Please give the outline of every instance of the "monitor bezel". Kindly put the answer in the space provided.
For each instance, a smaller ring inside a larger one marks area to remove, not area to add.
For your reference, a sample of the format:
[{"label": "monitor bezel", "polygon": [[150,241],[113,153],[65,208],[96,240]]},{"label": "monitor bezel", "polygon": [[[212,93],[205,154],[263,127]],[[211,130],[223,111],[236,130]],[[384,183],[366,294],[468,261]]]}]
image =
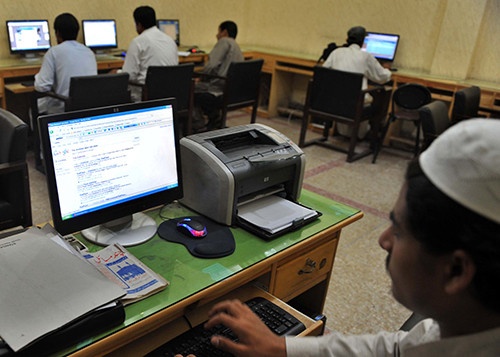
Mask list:
[{"label": "monitor bezel", "polygon": [[[129,104],[120,105],[42,116],[38,118],[39,131],[44,155],[44,161],[53,223],[57,231],[63,235],[76,232],[123,217],[155,207],[172,202],[183,197],[182,171],[179,140],[179,136],[176,98],[168,98]],[[158,107],[172,104],[174,123],[174,139],[176,155],[178,186],[173,188],[99,210],[91,212],[65,220],[62,219],[56,182],[53,159],[48,132],[47,124],[57,122],[94,116]]]},{"label": "monitor bezel", "polygon": [[[91,20],[89,19],[85,19],[87,20],[82,20],[82,26],[81,24],[84,45],[93,50],[101,50],[118,48],[117,22],[113,19],[95,19]],[[111,21],[114,23],[115,31],[115,45],[107,46],[109,45],[103,46],[90,46],[86,44],[86,40],[84,27],[84,23],[87,22],[105,22],[107,21]]]},{"label": "monitor bezel", "polygon": [[156,23],[158,28],[160,28],[160,22],[165,21],[176,21],[177,23],[178,29],[177,40],[173,40],[176,42],[177,46],[180,46],[180,23],[179,19],[157,19],[157,21]]},{"label": "monitor bezel", "polygon": [[398,40],[397,39],[396,47],[394,51],[393,57],[392,59],[388,59],[384,57],[378,57],[374,55],[374,57],[380,60],[389,62],[393,62],[395,58],[399,44],[400,39],[400,35],[394,34],[385,33],[377,32],[367,31],[367,35],[366,37],[371,34],[377,35],[396,36]]},{"label": "monitor bezel", "polygon": [[[13,54],[34,53],[43,53],[48,51],[52,46],[51,41],[52,37],[51,37],[49,21],[44,19],[34,19],[32,20],[6,20],[7,41],[8,41],[10,53]],[[41,22],[43,21],[47,23],[47,24],[49,36],[49,48],[41,49],[17,50],[13,50],[12,47],[9,34],[9,23],[30,22]]]}]

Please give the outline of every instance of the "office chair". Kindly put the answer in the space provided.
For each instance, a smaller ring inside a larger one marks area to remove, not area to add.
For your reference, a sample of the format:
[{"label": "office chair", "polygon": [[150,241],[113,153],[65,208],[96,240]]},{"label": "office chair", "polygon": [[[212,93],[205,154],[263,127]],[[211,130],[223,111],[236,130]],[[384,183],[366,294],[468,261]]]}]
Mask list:
[{"label": "office chair", "polygon": [[33,92],[31,103],[33,122],[35,163],[37,170],[44,172],[40,151],[40,140],[38,132],[38,125],[37,118],[39,117],[37,99],[49,96],[60,100],[64,102],[66,112],[121,104],[130,103],[130,93],[128,89],[128,85],[129,73],[120,73],[116,74],[109,74],[88,76],[72,77],[70,81],[70,85],[69,98],[50,91],[48,92]]},{"label": "office chair", "polygon": [[142,101],[174,97],[177,101],[177,118],[187,118],[183,123],[183,135],[186,136],[191,134],[192,115],[193,111],[194,81],[193,77],[194,65],[192,62],[175,66],[150,66],[148,69],[145,84],[141,84],[130,82],[131,85],[142,87]]},{"label": "office chair", "polygon": [[436,138],[451,126],[448,114],[448,109],[445,103],[441,101],[435,101],[420,108],[419,108],[418,112],[421,123],[424,136],[424,141],[422,147],[422,151],[428,148],[432,141]]},{"label": "office chair", "polygon": [[28,127],[23,121],[13,114],[3,109],[0,109],[0,230],[15,227],[21,225],[25,227],[32,225],[32,219],[28,168],[26,162],[27,141]]},{"label": "office chair", "polygon": [[390,126],[395,120],[401,120],[413,122],[417,128],[417,132],[413,151],[415,156],[417,156],[419,151],[420,137],[420,124],[419,115],[417,111],[419,108],[431,102],[431,93],[428,88],[422,85],[414,83],[408,83],[396,89],[394,92],[392,100],[392,109],[386,124],[384,127],[381,138],[375,150],[375,154],[372,163],[375,163],[376,160],[384,141],[385,137]]},{"label": "office chair", "polygon": [[460,90],[455,93],[455,97],[454,104],[452,112],[452,122],[456,123],[462,120],[467,119],[478,117],[478,112],[480,104],[481,91],[479,87],[475,86],[471,86],[473,87],[465,88]]},{"label": "office chair", "polygon": [[257,59],[240,62],[232,62],[225,77],[200,73],[198,75],[209,78],[216,79],[220,79],[224,80],[224,88],[222,96],[216,97],[216,105],[221,111],[221,127],[226,128],[227,112],[252,106],[251,123],[255,123],[256,119],[259,99],[260,80],[263,63],[263,59]]},{"label": "office chair", "polygon": [[[299,147],[305,147],[314,144],[326,147],[341,152],[347,153],[347,162],[355,161],[372,153],[380,126],[380,122],[387,112],[390,98],[390,91],[386,91],[384,87],[377,87],[370,89],[362,90],[363,74],[347,72],[327,68],[315,65],[313,79],[309,82],[299,142]],[[333,122],[337,122],[349,125],[352,129],[349,148],[347,149],[327,143],[330,129]],[[369,120],[372,124],[372,132],[371,147],[363,152],[356,153],[355,149],[358,138],[359,127],[361,123]],[[313,116],[326,121],[322,138],[305,141],[309,122],[309,116]],[[374,98],[372,106],[364,108],[365,93],[370,93]]]}]

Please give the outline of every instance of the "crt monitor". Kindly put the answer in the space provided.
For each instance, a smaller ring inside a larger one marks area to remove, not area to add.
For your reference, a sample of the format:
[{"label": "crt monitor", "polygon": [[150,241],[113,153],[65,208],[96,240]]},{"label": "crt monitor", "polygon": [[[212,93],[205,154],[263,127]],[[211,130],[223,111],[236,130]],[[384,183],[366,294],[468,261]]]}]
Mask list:
[{"label": "crt monitor", "polygon": [[179,140],[177,127],[175,99],[162,99],[132,104],[128,104],[43,116],[39,118],[40,134],[45,162],[52,216],[55,228],[63,235],[80,231],[85,238],[96,244],[107,245],[117,242],[125,246],[140,244],[155,236],[157,229],[156,221],[140,211],[182,198],[183,193],[182,184]]},{"label": "crt monitor", "polygon": [[48,21],[46,20],[23,20],[21,21],[6,21],[10,52],[14,54],[18,53],[22,54],[47,51],[50,47],[50,35]]},{"label": "crt monitor", "polygon": [[113,48],[117,48],[117,39],[116,24],[115,20],[82,20],[82,29],[83,33],[84,43],[87,47],[98,50]]},{"label": "crt monitor", "polygon": [[175,20],[170,20],[166,19],[168,20],[157,20],[157,24],[159,29],[163,32],[169,36],[175,41],[178,46],[180,45],[180,37],[179,24],[179,20],[173,19]]},{"label": "crt monitor", "polygon": [[362,48],[363,51],[366,51],[374,55],[377,59],[389,61],[393,61],[395,57],[396,52],[399,40],[399,35],[388,34],[368,32],[367,36],[365,37],[364,42]]}]

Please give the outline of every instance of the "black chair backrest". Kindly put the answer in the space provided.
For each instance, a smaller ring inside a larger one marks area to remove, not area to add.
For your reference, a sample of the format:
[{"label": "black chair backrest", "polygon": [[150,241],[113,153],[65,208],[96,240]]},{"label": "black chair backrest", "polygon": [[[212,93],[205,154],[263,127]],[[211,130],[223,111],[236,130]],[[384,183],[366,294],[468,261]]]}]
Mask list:
[{"label": "black chair backrest", "polygon": [[315,66],[312,85],[311,102],[311,109],[353,119],[355,116],[359,100],[359,96],[362,89],[363,74],[348,72],[327,68],[320,66]]},{"label": "black chair backrest", "polygon": [[159,99],[173,97],[177,98],[177,110],[189,110],[191,82],[193,75],[194,67],[194,63],[188,63],[175,66],[152,66],[148,67],[146,79],[147,95],[147,100]]},{"label": "black chair backrest", "polygon": [[471,86],[473,87],[465,88],[460,90],[455,93],[455,100],[452,115],[457,115],[470,117],[474,117],[478,115],[478,111],[479,109],[481,92],[480,88],[476,86]]},{"label": "black chair backrest", "polygon": [[422,128],[424,133],[435,135],[439,135],[445,131],[451,124],[448,114],[448,109],[445,103],[441,101],[435,101],[422,107],[418,110]]},{"label": "black chair backrest", "polygon": [[27,143],[28,125],[23,122],[23,121],[13,114],[3,109],[0,109],[0,165],[9,162],[13,162],[26,159]]},{"label": "black chair backrest", "polygon": [[[415,110],[431,102],[432,98],[431,93],[428,88],[420,84],[414,83],[408,83],[396,89],[393,95],[393,101],[400,109],[409,110]],[[395,110],[393,105],[393,111]]]},{"label": "black chair backrest", "polygon": [[230,79],[228,93],[229,93],[228,100],[228,104],[232,104],[254,100],[256,99],[260,83],[260,79],[263,63],[263,59],[259,59],[255,60],[252,60],[240,62],[232,62],[228,70],[227,77]]},{"label": "black chair backrest", "polygon": [[125,104],[130,102],[130,94],[128,90],[129,73],[119,73],[117,74],[109,74],[89,76],[72,77],[70,83],[70,91],[69,96],[71,101],[69,107],[64,109],[67,111],[78,110],[108,106],[112,105]]}]

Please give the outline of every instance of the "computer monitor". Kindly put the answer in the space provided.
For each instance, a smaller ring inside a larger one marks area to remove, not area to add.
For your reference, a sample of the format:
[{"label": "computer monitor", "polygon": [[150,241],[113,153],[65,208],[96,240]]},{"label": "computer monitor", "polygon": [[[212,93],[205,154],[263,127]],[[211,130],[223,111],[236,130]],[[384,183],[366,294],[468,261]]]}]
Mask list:
[{"label": "computer monitor", "polygon": [[117,37],[116,24],[115,20],[82,20],[82,27],[84,42],[86,46],[97,51],[113,48],[117,48]]},{"label": "computer monitor", "polygon": [[363,51],[366,51],[374,55],[377,59],[384,60],[392,62],[394,60],[399,40],[399,35],[388,34],[368,32],[367,36],[365,37],[364,42],[362,48]]},{"label": "computer monitor", "polygon": [[180,37],[179,24],[179,20],[174,19],[172,20],[167,20],[161,19],[156,21],[159,29],[163,32],[169,36],[175,41],[178,46],[180,45]]},{"label": "computer monitor", "polygon": [[47,51],[50,47],[50,35],[48,21],[46,20],[22,20],[20,21],[6,21],[8,37],[9,39],[9,46],[11,54],[22,54],[28,57],[35,57],[35,53]]},{"label": "computer monitor", "polygon": [[125,246],[140,244],[155,236],[157,229],[156,222],[149,216],[139,212],[181,198],[183,194],[175,98],[158,100],[43,116],[38,119],[45,162],[52,216],[55,228],[63,235],[79,231],[90,241],[103,246],[117,242]]}]

